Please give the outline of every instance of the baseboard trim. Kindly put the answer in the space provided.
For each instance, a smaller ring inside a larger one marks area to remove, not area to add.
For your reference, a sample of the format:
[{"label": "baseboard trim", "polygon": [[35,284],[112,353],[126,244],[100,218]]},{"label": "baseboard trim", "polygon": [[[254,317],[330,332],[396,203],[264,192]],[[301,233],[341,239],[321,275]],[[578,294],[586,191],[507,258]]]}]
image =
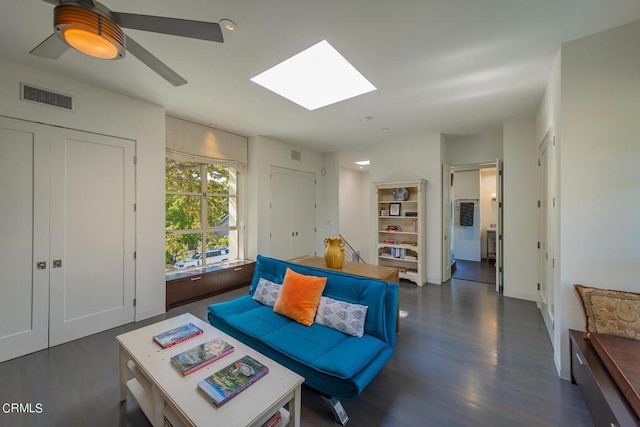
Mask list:
[{"label": "baseboard trim", "polygon": [[531,294],[519,292],[511,292],[509,291],[507,286],[505,286],[504,293],[503,293],[505,297],[508,297],[520,299],[531,301],[537,303],[537,298],[536,294]]},{"label": "baseboard trim", "polygon": [[152,317],[166,313],[166,311],[165,307],[162,307],[149,311],[138,313],[137,311],[135,317],[135,322],[141,321]]}]

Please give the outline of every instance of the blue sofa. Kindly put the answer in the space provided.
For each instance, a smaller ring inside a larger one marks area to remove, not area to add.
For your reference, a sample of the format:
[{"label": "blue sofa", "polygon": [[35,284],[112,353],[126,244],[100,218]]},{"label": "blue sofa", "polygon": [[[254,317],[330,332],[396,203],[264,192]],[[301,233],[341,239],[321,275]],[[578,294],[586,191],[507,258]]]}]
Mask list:
[{"label": "blue sofa", "polygon": [[[294,371],[305,378],[305,383],[326,397],[351,398],[358,396],[392,356],[396,340],[396,317],[398,305],[398,284],[392,283],[299,265],[258,255],[253,277],[248,294],[232,300],[208,306],[208,320],[212,325]],[[276,283],[282,283],[287,267],[301,274],[328,277],[323,296],[367,306],[364,335],[360,337],[351,336],[337,330],[316,323],[307,327],[277,313],[270,307],[253,300],[252,296],[261,277]]]}]

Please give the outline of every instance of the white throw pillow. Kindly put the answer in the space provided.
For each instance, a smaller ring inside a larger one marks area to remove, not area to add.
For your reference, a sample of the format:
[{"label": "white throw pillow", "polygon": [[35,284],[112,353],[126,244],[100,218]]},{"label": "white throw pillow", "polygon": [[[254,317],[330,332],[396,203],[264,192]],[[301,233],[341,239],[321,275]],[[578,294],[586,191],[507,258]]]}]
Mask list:
[{"label": "white throw pillow", "polygon": [[328,297],[321,297],[318,308],[315,320],[316,323],[327,326],[353,336],[362,337],[364,332],[364,328],[368,307],[362,305],[349,303],[332,299]]},{"label": "white throw pillow", "polygon": [[252,298],[257,301],[265,305],[273,307],[281,292],[282,286],[273,282],[267,280],[263,278],[260,278]]}]

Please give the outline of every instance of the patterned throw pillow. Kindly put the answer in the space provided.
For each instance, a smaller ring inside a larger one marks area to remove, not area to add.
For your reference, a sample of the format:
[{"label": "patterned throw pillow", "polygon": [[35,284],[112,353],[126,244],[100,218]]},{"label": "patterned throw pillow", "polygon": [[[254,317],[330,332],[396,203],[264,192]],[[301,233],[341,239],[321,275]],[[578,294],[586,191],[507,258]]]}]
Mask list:
[{"label": "patterned throw pillow", "polygon": [[332,299],[328,297],[321,297],[318,308],[315,320],[316,323],[327,326],[353,336],[359,337],[363,337],[366,314],[369,307],[361,305],[349,303]]},{"label": "patterned throw pillow", "polygon": [[586,319],[586,328],[585,339],[592,332],[613,335],[640,341],[640,293],[629,292],[591,287],[575,284],[574,287],[580,296]]},{"label": "patterned throw pillow", "polygon": [[260,278],[255,291],[252,297],[255,300],[265,305],[273,307],[281,292],[282,286],[273,282],[267,280],[263,278]]}]

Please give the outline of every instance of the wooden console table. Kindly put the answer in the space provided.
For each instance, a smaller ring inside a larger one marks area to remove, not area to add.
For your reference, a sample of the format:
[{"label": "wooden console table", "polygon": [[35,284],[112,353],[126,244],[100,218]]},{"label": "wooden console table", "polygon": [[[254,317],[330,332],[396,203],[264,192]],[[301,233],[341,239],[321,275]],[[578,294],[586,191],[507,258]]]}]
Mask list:
[{"label": "wooden console table", "polygon": [[210,266],[196,270],[180,271],[174,272],[167,276],[166,285],[166,310],[191,302],[247,285],[251,280],[253,276],[255,265],[255,261],[245,260]]},{"label": "wooden console table", "polygon": [[582,394],[595,426],[635,427],[640,426],[640,419],[633,410],[609,373],[590,343],[583,338],[583,332],[570,329],[571,367],[571,381],[580,387]]},{"label": "wooden console table", "polygon": [[[399,269],[392,267],[384,266],[360,263],[344,261],[342,268],[338,269],[328,268],[323,257],[311,256],[303,256],[289,260],[289,262],[311,267],[340,272],[357,276],[365,277],[393,283],[399,283]],[[399,304],[398,311],[396,328],[396,332],[399,333]]]}]

